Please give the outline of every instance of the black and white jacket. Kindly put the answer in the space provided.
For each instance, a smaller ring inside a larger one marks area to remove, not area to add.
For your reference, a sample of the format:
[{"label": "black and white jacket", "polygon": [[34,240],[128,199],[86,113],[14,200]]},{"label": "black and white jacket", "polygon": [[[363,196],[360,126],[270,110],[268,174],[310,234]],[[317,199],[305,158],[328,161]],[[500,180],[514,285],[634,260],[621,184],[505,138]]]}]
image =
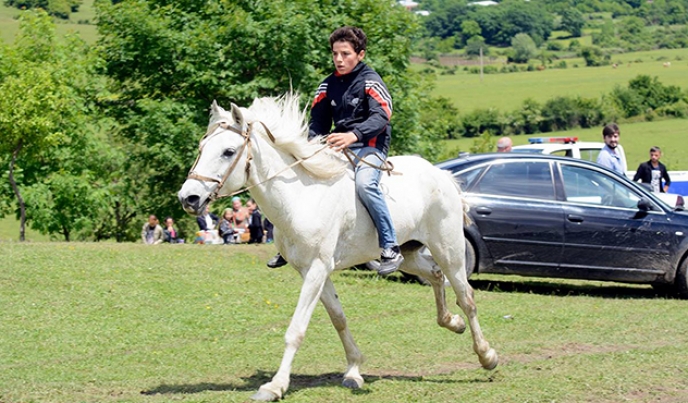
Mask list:
[{"label": "black and white jacket", "polygon": [[391,134],[390,120],[392,115],[392,99],[381,77],[371,68],[361,61],[350,74],[340,75],[336,72],[327,77],[320,85],[316,91],[311,110],[311,117],[309,129],[309,137],[324,135],[334,132],[352,132],[358,137],[358,141],[349,148],[358,148],[366,146],[375,147],[387,155],[390,146]]}]

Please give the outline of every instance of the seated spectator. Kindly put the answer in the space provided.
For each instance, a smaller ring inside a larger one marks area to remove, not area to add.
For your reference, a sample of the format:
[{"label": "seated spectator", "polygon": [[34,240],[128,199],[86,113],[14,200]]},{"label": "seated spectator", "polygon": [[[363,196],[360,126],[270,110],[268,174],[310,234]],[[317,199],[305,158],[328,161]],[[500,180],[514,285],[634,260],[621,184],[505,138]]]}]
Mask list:
[{"label": "seated spectator", "polygon": [[179,241],[177,238],[177,231],[174,227],[174,222],[173,218],[168,216],[164,221],[165,224],[165,228],[163,228],[164,241],[170,243],[178,243]]},{"label": "seated spectator", "polygon": [[161,244],[163,241],[163,228],[159,225],[157,217],[154,215],[150,215],[147,223],[143,225],[141,236],[144,244]]},{"label": "seated spectator", "polygon": [[247,202],[247,207],[249,214],[248,223],[248,227],[250,234],[249,243],[262,243],[264,232],[263,233],[262,217],[255,200],[251,199]]},{"label": "seated spectator", "polygon": [[237,240],[237,243],[248,242],[249,239],[248,224],[249,213],[239,197],[233,197],[232,200],[233,220],[233,224]]},{"label": "seated spectator", "polygon": [[197,216],[197,221],[200,231],[209,231],[215,229],[218,222],[218,217],[214,214],[209,211],[209,207],[207,205],[203,215]]},{"label": "seated spectator", "polygon": [[235,233],[233,223],[233,210],[230,208],[226,208],[223,212],[219,227],[219,232],[225,244],[230,244],[235,243]]}]

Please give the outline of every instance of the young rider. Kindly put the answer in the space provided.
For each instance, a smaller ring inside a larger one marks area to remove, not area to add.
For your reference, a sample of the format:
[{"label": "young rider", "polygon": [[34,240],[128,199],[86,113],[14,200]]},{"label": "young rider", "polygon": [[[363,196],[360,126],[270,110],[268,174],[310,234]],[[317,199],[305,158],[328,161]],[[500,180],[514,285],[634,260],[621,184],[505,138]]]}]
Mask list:
[{"label": "young rider", "polygon": [[[355,181],[357,195],[368,211],[377,229],[379,245],[382,249],[380,267],[378,271],[382,276],[396,271],[403,260],[397,241],[396,235],[387,205],[379,186],[382,171],[373,167],[378,166],[386,159],[390,144],[391,136],[390,120],[392,113],[392,100],[386,87],[379,75],[362,61],[365,56],[367,39],[365,34],[361,28],[346,26],[333,31],[329,39],[335,71],[322,82],[316,91],[311,110],[309,137],[327,135],[327,143],[336,150],[343,150],[346,146],[369,165],[359,161],[355,169]],[[269,267],[280,267],[287,263],[279,253],[267,263]]]}]

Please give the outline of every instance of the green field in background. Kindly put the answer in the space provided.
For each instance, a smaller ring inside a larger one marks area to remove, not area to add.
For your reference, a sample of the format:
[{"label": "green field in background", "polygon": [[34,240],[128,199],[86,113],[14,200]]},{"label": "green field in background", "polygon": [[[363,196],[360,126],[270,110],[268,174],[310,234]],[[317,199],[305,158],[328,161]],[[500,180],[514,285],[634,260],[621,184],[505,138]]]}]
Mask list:
[{"label": "green field in background", "polygon": [[[56,19],[56,33],[59,37],[69,33],[78,33],[81,38],[86,42],[90,44],[96,43],[97,35],[97,30],[95,24],[95,11],[93,5],[93,0],[85,0],[77,13],[72,13],[69,20]],[[0,39],[6,43],[12,43],[19,29],[19,22],[16,17],[22,12],[18,9],[13,7],[7,7],[2,3],[0,3]],[[80,20],[90,22],[87,24],[78,24]]]},{"label": "green field in background", "polygon": [[[688,49],[672,49],[614,55],[612,61],[620,63],[616,69],[610,66],[594,67],[584,67],[583,59],[567,59],[568,69],[549,69],[542,71],[496,74],[485,74],[481,82],[479,74],[470,74],[461,70],[454,75],[438,75],[433,95],[446,97],[452,101],[462,114],[478,108],[495,108],[503,112],[516,110],[526,98],[532,98],[541,103],[558,96],[579,96],[587,98],[597,98],[610,92],[616,85],[627,86],[629,80],[641,74],[658,77],[663,85],[677,85],[688,91]],[[664,61],[671,61],[671,67],[663,67]],[[581,66],[574,69],[573,64]]]}]

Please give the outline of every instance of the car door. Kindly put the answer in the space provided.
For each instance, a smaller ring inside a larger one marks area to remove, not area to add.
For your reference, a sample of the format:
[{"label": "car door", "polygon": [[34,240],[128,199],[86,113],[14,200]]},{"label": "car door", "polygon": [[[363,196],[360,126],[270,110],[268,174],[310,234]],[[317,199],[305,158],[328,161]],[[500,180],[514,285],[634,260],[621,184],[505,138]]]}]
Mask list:
[{"label": "car door", "polygon": [[563,205],[565,217],[565,237],[561,268],[564,276],[578,278],[625,281],[651,281],[663,273],[671,269],[671,251],[675,249],[676,237],[667,224],[666,214],[656,205],[654,211],[643,212],[636,206],[643,195],[615,176],[594,168],[561,162],[560,166],[565,198]]},{"label": "car door", "polygon": [[467,190],[471,216],[491,256],[493,265],[485,271],[504,273],[515,273],[527,275],[546,275],[557,268],[563,249],[563,236],[564,224],[563,213],[560,203],[556,201],[551,165],[549,161],[519,160],[495,160],[477,179],[473,180]]}]

